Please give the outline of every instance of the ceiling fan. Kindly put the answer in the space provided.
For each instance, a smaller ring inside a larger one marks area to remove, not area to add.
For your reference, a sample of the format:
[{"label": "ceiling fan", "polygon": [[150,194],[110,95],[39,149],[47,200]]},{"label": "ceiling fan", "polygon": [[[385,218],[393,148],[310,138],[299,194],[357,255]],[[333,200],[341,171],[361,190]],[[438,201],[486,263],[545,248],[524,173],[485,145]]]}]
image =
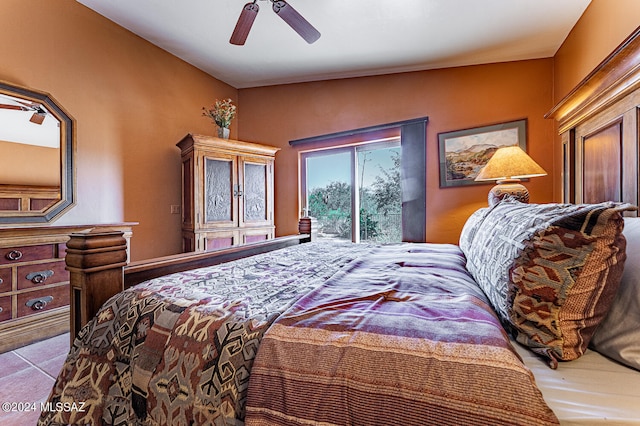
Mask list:
[{"label": "ceiling fan", "polygon": [[[269,0],[272,4],[273,11],[281,18],[308,43],[312,44],[320,38],[320,32],[314,27],[290,5],[285,0]],[[245,4],[230,39],[230,43],[236,45],[244,45],[250,30],[259,11],[259,7],[256,0],[252,2]]]},{"label": "ceiling fan", "polygon": [[0,109],[7,109],[14,110],[29,111],[33,112],[33,113],[29,121],[38,125],[42,124],[45,118],[47,111],[40,104],[36,103],[28,103],[20,101],[16,99],[10,99],[18,104],[0,104]]}]

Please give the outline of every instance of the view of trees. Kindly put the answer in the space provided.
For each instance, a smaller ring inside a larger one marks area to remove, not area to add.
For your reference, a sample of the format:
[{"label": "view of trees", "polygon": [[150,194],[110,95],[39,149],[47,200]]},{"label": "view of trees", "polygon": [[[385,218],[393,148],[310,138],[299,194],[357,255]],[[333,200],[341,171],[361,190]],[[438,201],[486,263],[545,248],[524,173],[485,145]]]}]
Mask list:
[{"label": "view of trees", "polygon": [[[401,242],[401,199],[400,176],[400,152],[392,152],[392,158],[393,167],[386,169],[379,165],[379,173],[370,187],[364,187],[361,180],[359,191],[360,199],[359,217],[360,223],[360,240],[371,240],[381,242]],[[341,238],[351,239],[351,185],[345,182],[334,181],[324,187],[312,189],[309,195],[309,214],[319,220],[322,234],[331,234]],[[361,154],[360,161],[361,167],[360,174],[364,177],[364,168],[367,164],[366,152]]]},{"label": "view of trees", "polygon": [[373,197],[378,211],[385,215],[392,213],[397,214],[401,213],[401,195],[400,160],[400,153],[395,151],[392,155],[393,168],[389,170],[380,167],[381,175],[376,176],[376,179],[373,185],[374,187]]}]

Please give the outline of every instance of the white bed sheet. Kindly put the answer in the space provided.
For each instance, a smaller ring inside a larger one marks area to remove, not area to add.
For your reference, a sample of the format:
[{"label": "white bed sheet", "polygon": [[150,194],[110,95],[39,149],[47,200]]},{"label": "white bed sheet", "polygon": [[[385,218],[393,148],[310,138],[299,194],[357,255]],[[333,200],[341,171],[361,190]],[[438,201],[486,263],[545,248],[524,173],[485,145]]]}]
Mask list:
[{"label": "white bed sheet", "polygon": [[525,363],[533,372],[536,382],[549,406],[555,413],[562,425],[573,426],[608,425],[640,425],[640,372],[613,361],[591,350],[577,360],[559,363],[557,370],[553,370],[540,358],[518,343],[512,342]]}]

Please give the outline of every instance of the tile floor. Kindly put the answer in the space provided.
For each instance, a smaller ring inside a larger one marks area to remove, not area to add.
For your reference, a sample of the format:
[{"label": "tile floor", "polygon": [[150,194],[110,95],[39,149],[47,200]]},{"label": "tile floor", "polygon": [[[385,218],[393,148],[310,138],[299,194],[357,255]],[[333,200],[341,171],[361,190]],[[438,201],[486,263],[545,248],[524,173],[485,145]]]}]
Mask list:
[{"label": "tile floor", "polygon": [[[36,425],[40,412],[40,403],[45,401],[63,364],[69,349],[69,334],[67,333],[11,351],[0,354],[0,401],[3,405],[0,409],[0,426],[29,426]],[[15,409],[22,408],[22,410],[8,411],[5,403],[13,404]],[[19,403],[29,403],[29,409],[25,410]],[[35,411],[31,410],[35,405]]]}]

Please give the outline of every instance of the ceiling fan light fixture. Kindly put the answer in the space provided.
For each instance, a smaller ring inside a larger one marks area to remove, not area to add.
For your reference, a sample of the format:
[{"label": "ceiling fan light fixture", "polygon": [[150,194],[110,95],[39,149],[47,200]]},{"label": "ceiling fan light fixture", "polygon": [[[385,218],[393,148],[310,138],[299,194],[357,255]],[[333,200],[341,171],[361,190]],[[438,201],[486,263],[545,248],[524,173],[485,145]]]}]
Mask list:
[{"label": "ceiling fan light fixture", "polygon": [[0,109],[16,110],[19,111],[34,112],[29,120],[29,121],[38,125],[42,124],[46,116],[47,112],[42,105],[34,102],[28,103],[22,102],[16,99],[8,98],[7,101],[10,102],[14,102],[13,104],[9,103],[0,103]]}]

